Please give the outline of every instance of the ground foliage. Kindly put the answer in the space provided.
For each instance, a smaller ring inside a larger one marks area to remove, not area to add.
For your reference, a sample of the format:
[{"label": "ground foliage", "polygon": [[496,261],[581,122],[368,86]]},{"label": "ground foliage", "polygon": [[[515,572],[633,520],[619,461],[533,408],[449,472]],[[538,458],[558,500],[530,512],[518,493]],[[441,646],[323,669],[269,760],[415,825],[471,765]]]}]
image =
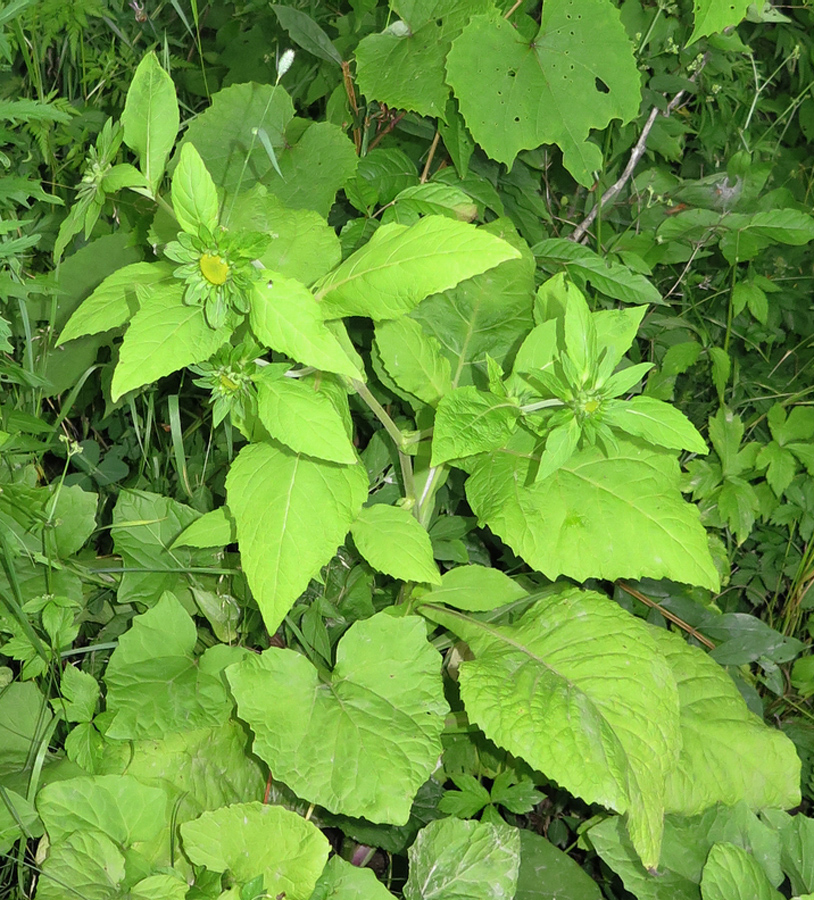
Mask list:
[{"label": "ground foliage", "polygon": [[814,448],[811,217],[814,57],[808,6],[591,0],[353,0],[344,4],[170,3],[16,0],[0,11],[2,67],[0,209],[0,894],[16,898],[408,898],[724,899],[814,896],[814,731],[810,609],[814,601]]}]

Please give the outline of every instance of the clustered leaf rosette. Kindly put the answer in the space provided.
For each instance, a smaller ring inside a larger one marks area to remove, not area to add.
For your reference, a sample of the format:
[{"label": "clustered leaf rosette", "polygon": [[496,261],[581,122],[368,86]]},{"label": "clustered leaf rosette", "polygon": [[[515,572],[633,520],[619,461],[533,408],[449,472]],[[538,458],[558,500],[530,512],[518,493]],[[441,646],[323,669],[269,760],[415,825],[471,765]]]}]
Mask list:
[{"label": "clustered leaf rosette", "polygon": [[227,325],[235,328],[242,317],[249,312],[251,287],[263,271],[252,262],[263,253],[270,239],[268,235],[252,232],[231,232],[224,229],[213,233],[201,225],[196,235],[183,231],[178,233],[177,240],[167,244],[164,252],[169,259],[180,264],[173,275],[187,283],[183,301],[189,305],[203,305],[207,323],[214,329]]}]

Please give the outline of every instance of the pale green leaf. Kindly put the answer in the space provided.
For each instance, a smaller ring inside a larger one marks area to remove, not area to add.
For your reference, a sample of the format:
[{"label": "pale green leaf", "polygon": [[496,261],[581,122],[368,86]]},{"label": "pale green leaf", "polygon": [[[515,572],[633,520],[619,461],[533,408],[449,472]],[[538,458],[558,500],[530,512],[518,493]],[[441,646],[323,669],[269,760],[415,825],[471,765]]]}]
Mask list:
[{"label": "pale green leaf", "polygon": [[678,686],[681,709],[682,750],[677,765],[667,776],[665,801],[667,810],[685,815],[693,815],[718,802],[733,805],[742,800],[752,808],[791,808],[800,802],[800,761],[793,744],[782,732],[768,727],[750,711],[733,682],[721,667],[697,648],[691,647],[679,637],[660,629],[653,629],[652,635],[672,670]]},{"label": "pale green leaf", "polygon": [[141,169],[154,195],[157,191],[165,169],[167,159],[175,141],[180,122],[179,112],[173,82],[169,75],[160,65],[155,53],[151,51],[144,56],[138,66],[129,89],[121,119],[124,130],[124,142],[138,154]]},{"label": "pale green leaf", "polygon": [[281,807],[255,801],[234,805],[203,813],[199,818],[180,827],[184,851],[193,863],[217,872],[228,872],[241,886],[259,875],[263,875],[265,891],[272,897],[282,896],[289,900],[309,900],[330,851],[328,841],[316,826],[296,813]]},{"label": "pale green leaf", "polygon": [[703,900],[783,900],[783,896],[771,886],[759,864],[752,856],[739,846],[729,843],[718,843],[711,848],[701,881],[701,891]]},{"label": "pale green leaf", "polygon": [[428,216],[409,228],[393,224],[380,227],[366,245],[351,256],[318,284],[317,299],[322,301],[324,318],[338,318],[348,315],[360,315],[379,320],[396,318],[414,308],[424,297],[446,290],[507,260],[519,258],[520,253],[508,243],[472,225],[442,217]]},{"label": "pale green leaf", "polygon": [[130,893],[130,900],[184,900],[189,889],[189,885],[180,874],[159,874],[149,876],[141,880],[134,885]]},{"label": "pale green leaf", "polygon": [[601,900],[602,896],[598,885],[572,858],[541,836],[528,829],[520,829],[521,858],[515,900]]},{"label": "pale green leaf", "polygon": [[372,567],[400,580],[441,584],[441,577],[433,557],[432,545],[428,533],[406,508],[376,504],[362,509],[351,527],[351,533],[358,550]]},{"label": "pale green leaf", "polygon": [[361,868],[348,862],[338,855],[334,855],[328,862],[318,881],[314,892],[310,900],[392,900],[393,896],[377,878],[370,868]]},{"label": "pale green leaf", "polygon": [[432,451],[432,466],[439,466],[450,460],[471,456],[503,446],[515,429],[519,414],[519,409],[516,401],[481,391],[472,386],[458,387],[443,396],[438,404],[433,432]]},{"label": "pale green leaf", "polygon": [[447,818],[432,822],[421,831],[409,851],[409,877],[404,889],[404,900],[512,900],[516,891],[520,859],[520,842],[519,831],[504,824],[499,825],[455,818]]},{"label": "pale green leaf", "polygon": [[636,437],[640,437],[653,444],[677,450],[686,450],[706,456],[709,451],[705,441],[686,416],[675,407],[667,403],[649,397],[639,396],[626,401],[616,400],[604,401],[601,408],[604,421]]},{"label": "pale green leaf", "polygon": [[501,570],[477,565],[467,565],[455,567],[443,575],[439,586],[423,597],[423,602],[442,603],[458,609],[473,611],[488,611],[505,605],[526,596],[527,592]]},{"label": "pale green leaf", "polygon": [[336,552],[367,496],[368,482],[364,467],[359,465],[345,467],[321,462],[294,453],[277,444],[257,443],[243,448],[234,461],[226,480],[228,503],[236,521],[243,566],[269,632],[274,633],[296,599]]},{"label": "pale green leaf", "polygon": [[64,900],[68,897],[80,897],[84,900],[111,900],[122,896],[122,889],[125,878],[125,859],[119,847],[104,834],[97,831],[83,829],[75,832],[51,847],[38,880],[36,900]]},{"label": "pale green leaf", "polygon": [[258,414],[261,421],[270,434],[293,451],[331,462],[354,465],[357,461],[357,455],[345,429],[342,419],[328,396],[316,390],[314,384],[304,384],[288,377],[275,380],[262,380],[257,383]]},{"label": "pale green leaf", "polygon": [[218,222],[218,198],[214,183],[194,145],[187,142],[182,146],[179,156],[179,161],[172,178],[172,205],[181,228],[190,234],[197,235],[200,228],[204,228],[211,234],[215,233]]},{"label": "pale green leaf", "polygon": [[665,777],[675,764],[680,747],[678,692],[671,672],[644,624],[599,593],[569,589],[540,601],[512,626],[497,626],[468,618],[462,614],[422,607],[422,613],[452,630],[467,642],[476,659],[460,664],[461,695],[469,717],[491,739],[581,798],[627,814],[631,838],[646,867],[658,863],[662,835]]},{"label": "pale green leaf", "polygon": [[719,577],[712,560],[697,508],[684,501],[679,489],[680,472],[675,457],[618,439],[616,448],[606,454],[596,447],[580,450],[549,478],[529,485],[529,478],[539,457],[535,437],[518,428],[506,447],[479,461],[466,484],[467,497],[475,514],[532,566],[553,580],[563,573],[580,581],[595,577],[614,580],[620,577],[668,578],[718,589]]},{"label": "pale green leaf", "polygon": [[129,391],[139,388],[189,365],[205,361],[228,340],[229,328],[212,329],[207,323],[202,306],[188,306],[183,301],[184,286],[181,281],[152,288],[141,294],[141,305],[132,320],[120,349],[119,361],[116,367],[111,384],[111,394],[114,401]]},{"label": "pale green leaf", "polygon": [[252,330],[261,342],[305,365],[354,378],[361,378],[360,373],[323,321],[320,308],[310,291],[296,280],[269,272],[269,280],[254,284],[250,316]]},{"label": "pale green leaf", "polygon": [[227,507],[223,506],[209,512],[192,522],[173,542],[173,547],[180,546],[203,548],[216,547],[222,547],[237,541],[235,522]]},{"label": "pale green leaf", "polygon": [[601,148],[587,141],[590,130],[605,128],[614,117],[628,122],[638,114],[640,99],[640,78],[632,45],[615,7],[604,0],[548,0],[543,7],[540,31],[531,42],[509,21],[493,14],[474,17],[453,44],[447,59],[447,75],[469,130],[490,157],[510,167],[519,151],[553,143],[562,147],[564,165],[581,184],[591,186],[594,171],[602,168]]},{"label": "pale green leaf", "polygon": [[425,403],[435,406],[440,398],[451,390],[451,367],[448,358],[443,357],[438,339],[424,331],[419,323],[412,318],[402,317],[396,319],[378,323],[375,330],[376,342],[381,360],[387,372],[401,389],[413,395]]},{"label": "pale green leaf", "polygon": [[448,707],[444,698],[439,657],[427,640],[425,624],[418,617],[398,618],[383,614],[353,624],[339,642],[333,675],[328,683],[302,654],[273,648],[247,659],[226,671],[241,716],[255,733],[254,752],[268,764],[272,772],[300,796],[333,812],[399,825],[407,823],[414,796],[433,771],[441,750],[440,736]]},{"label": "pale green leaf", "polygon": [[67,665],[63,671],[60,684],[61,700],[51,701],[54,708],[63,714],[68,722],[90,722],[95,714],[98,701],[100,688],[98,683],[92,675],[81,670],[72,665]]}]

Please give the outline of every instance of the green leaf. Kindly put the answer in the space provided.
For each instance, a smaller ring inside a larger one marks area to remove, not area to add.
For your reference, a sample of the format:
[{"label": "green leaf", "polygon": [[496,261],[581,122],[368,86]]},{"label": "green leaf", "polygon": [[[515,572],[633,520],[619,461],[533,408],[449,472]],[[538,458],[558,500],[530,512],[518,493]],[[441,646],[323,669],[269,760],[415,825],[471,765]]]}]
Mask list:
[{"label": "green leaf", "polygon": [[[544,5],[539,33],[531,42],[507,20],[491,15],[475,16],[454,43],[447,59],[447,75],[469,130],[490,157],[510,167],[519,151],[553,143],[561,146],[565,166],[582,185],[591,186],[594,171],[603,168],[600,148],[586,140],[592,129],[604,129],[614,117],[628,122],[639,113],[640,81],[632,46],[616,9],[605,0],[555,0]],[[596,42],[595,35],[602,34],[602,42]]]},{"label": "green leaf", "polygon": [[83,830],[74,832],[50,848],[48,856],[44,862],[38,882],[36,895],[39,900],[65,900],[66,896],[81,897],[85,900],[111,900],[122,895],[122,887],[125,880],[125,858],[114,842],[98,831]]},{"label": "green leaf", "polygon": [[348,436],[342,419],[328,396],[316,390],[314,385],[304,384],[290,377],[273,380],[262,380],[257,383],[258,399],[258,414],[261,421],[271,435],[296,453],[303,453],[315,458],[343,464],[355,464],[357,460],[356,452]]},{"label": "green leaf", "polygon": [[243,448],[234,461],[226,480],[228,504],[236,521],[243,566],[269,632],[274,633],[296,599],[335,553],[367,496],[368,482],[364,467],[359,465],[345,467],[315,461],[274,444],[258,443]]},{"label": "green leaf", "polygon": [[701,651],[663,629],[653,629],[652,634],[673,672],[679,690],[682,744],[677,766],[668,774],[666,784],[666,809],[671,812],[693,815],[718,802],[733,805],[743,799],[752,809],[771,808],[791,808],[799,803],[799,760],[792,742],[781,732],[767,727],[750,711],[733,682],[722,668]]},{"label": "green leaf", "polygon": [[51,495],[45,505],[44,511],[51,525],[49,543],[50,548],[62,558],[66,559],[78,552],[96,529],[96,515],[99,498],[97,494],[84,490],[78,485],[63,485]]},{"label": "green leaf", "polygon": [[426,183],[406,188],[395,198],[394,205],[387,209],[382,218],[383,223],[392,221],[408,224],[414,223],[420,216],[439,215],[470,223],[477,216],[477,206],[471,197],[458,187],[437,183]]},{"label": "green leaf", "polygon": [[711,848],[701,882],[702,900],[782,900],[783,896],[771,886],[757,861],[742,848],[730,843],[718,843]]},{"label": "green leaf", "polygon": [[353,624],[339,642],[333,675],[327,682],[305,657],[293,651],[272,648],[229,669],[226,674],[238,703],[239,714],[254,731],[254,752],[267,762],[274,774],[300,796],[331,811],[364,818],[370,822],[407,823],[414,795],[432,772],[441,751],[440,737],[448,707],[444,698],[438,654],[427,641],[425,624],[418,617],[398,618],[381,614]]},{"label": "green leaf", "polygon": [[25,770],[34,756],[38,753],[53,718],[45,700],[36,684],[32,681],[22,682],[16,681],[4,686],[0,692],[0,780]]},{"label": "green leaf", "polygon": [[462,774],[450,776],[458,789],[446,791],[439,802],[439,810],[443,813],[464,819],[473,817],[491,801],[490,792],[473,776],[462,772]]},{"label": "green leaf", "polygon": [[295,8],[276,4],[271,4],[281,26],[286,30],[293,41],[308,52],[313,55],[328,62],[332,62],[341,67],[343,60],[336,48],[322,28],[307,14]]},{"label": "green leaf", "polygon": [[421,607],[422,613],[449,628],[467,642],[476,659],[460,664],[461,695],[469,717],[492,740],[583,799],[627,813],[631,837],[646,867],[658,862],[663,827],[664,779],[674,764],[680,750],[678,693],[669,668],[645,625],[599,593],[571,589],[539,601],[512,626],[495,626],[454,613]]},{"label": "green leaf", "polygon": [[172,79],[160,65],[154,52],[150,52],[143,57],[137,68],[128,92],[121,120],[124,130],[124,143],[138,154],[141,169],[154,196],[157,191],[166,166],[167,159],[175,141],[180,122],[179,111]]},{"label": "green leaf", "polygon": [[440,585],[424,596],[422,602],[443,603],[457,609],[473,611],[486,611],[498,608],[526,596],[527,592],[501,570],[477,565],[464,565],[450,570],[441,577]]},{"label": "green leaf", "polygon": [[638,396],[626,401],[614,400],[603,401],[602,412],[604,421],[636,437],[642,438],[653,444],[677,450],[685,450],[704,455],[708,454],[709,450],[703,438],[686,416],[670,404],[648,397]]},{"label": "green leaf", "polygon": [[42,835],[43,829],[35,808],[31,802],[17,792],[4,787],[0,804],[0,853],[8,854],[21,837],[38,837]]},{"label": "green leaf", "polygon": [[516,890],[520,860],[520,843],[519,830],[505,825],[497,826],[489,823],[448,818],[432,822],[421,831],[409,851],[409,877],[404,889],[404,900],[428,900],[435,897],[445,900],[512,900]]},{"label": "green leaf", "polygon": [[544,451],[540,458],[540,463],[535,477],[535,481],[542,481],[557,471],[570,460],[577,448],[581,435],[581,427],[573,415],[565,424],[558,426],[551,430],[547,436]]},{"label": "green leaf", "polygon": [[481,391],[472,386],[458,387],[443,396],[438,404],[433,433],[431,466],[439,466],[450,460],[471,456],[503,446],[515,429],[519,414],[519,410],[516,401]]},{"label": "green leaf", "polygon": [[334,855],[327,863],[310,900],[390,900],[393,896],[377,878],[370,868],[361,868],[348,862],[338,855]]},{"label": "green leaf", "polygon": [[533,567],[553,580],[563,573],[576,579],[634,577],[668,578],[718,589],[719,577],[709,553],[706,537],[697,509],[683,500],[679,488],[680,473],[675,457],[620,440],[606,455],[597,447],[582,449],[548,479],[530,484],[539,454],[535,438],[519,428],[506,447],[478,461],[466,485],[466,494],[474,513]]},{"label": "green leaf", "polygon": [[746,0],[693,0],[694,29],[687,43],[689,45],[704,36],[724,31],[728,27],[739,24],[746,14],[749,4]]},{"label": "green leaf", "polygon": [[305,365],[354,378],[362,377],[335,337],[324,324],[321,311],[311,292],[296,280],[269,272],[269,281],[256,283],[253,289],[250,321],[253,332],[261,342]]},{"label": "green leaf", "polygon": [[172,205],[181,228],[190,234],[197,235],[201,226],[213,235],[217,228],[219,207],[217,193],[214,183],[194,144],[184,143],[179,154],[179,161],[172,178]]},{"label": "green leaf", "polygon": [[141,880],[134,885],[130,893],[131,900],[184,900],[189,889],[188,883],[178,874],[160,874],[149,876]]},{"label": "green leaf", "polygon": [[394,148],[374,148],[361,158],[354,175],[345,186],[345,191],[351,203],[362,212],[371,212],[375,206],[390,204],[404,189],[420,184],[415,162],[402,150]]},{"label": "green leaf", "polygon": [[68,722],[89,722],[94,718],[99,697],[99,684],[93,676],[84,672],[72,665],[67,665],[63,671],[60,686],[63,700],[51,701],[54,708],[62,712]]},{"label": "green leaf", "polygon": [[193,863],[217,872],[228,872],[239,885],[247,883],[258,875],[263,875],[265,891],[270,897],[283,896],[288,900],[309,900],[331,849],[328,841],[315,825],[294,812],[281,807],[253,801],[234,805],[203,813],[198,819],[182,824],[180,828],[185,853]]},{"label": "green leaf", "polygon": [[141,305],[132,320],[120,349],[119,361],[116,367],[111,384],[111,394],[114,402],[129,391],[139,388],[189,365],[205,361],[229,338],[229,328],[212,329],[207,323],[202,306],[188,306],[183,301],[184,284],[178,282],[148,289],[140,295]]},{"label": "green leaf", "polygon": [[768,300],[763,290],[753,281],[737,282],[732,289],[732,298],[733,314],[737,315],[747,306],[754,317],[763,324],[767,322],[768,312]]},{"label": "green leaf", "polygon": [[194,521],[182,531],[173,543],[172,547],[180,546],[201,548],[220,547],[236,542],[236,526],[233,518],[227,507],[223,506],[209,512]]},{"label": "green leaf", "polygon": [[441,584],[441,577],[433,557],[432,545],[427,532],[407,509],[379,504],[362,509],[351,527],[351,533],[358,550],[372,567],[400,580]]},{"label": "green leaf", "polygon": [[596,882],[585,873],[575,861],[544,838],[526,829],[520,829],[521,858],[515,900],[601,900],[602,895]]},{"label": "green leaf", "polygon": [[412,394],[425,403],[435,406],[442,397],[452,389],[450,360],[442,355],[440,344],[435,337],[425,332],[416,320],[406,317],[377,323],[375,330],[376,343],[380,358],[387,372],[400,388]]},{"label": "green leaf", "polygon": [[758,454],[756,462],[757,468],[766,468],[766,479],[776,495],[780,497],[793,480],[797,467],[797,461],[794,454],[788,449],[784,449],[776,441],[772,441],[763,446]]},{"label": "green leaf", "polygon": [[158,285],[164,282],[172,284],[172,267],[164,262],[154,263],[139,262],[124,266],[107,277],[82,304],[74,313],[60,334],[59,345],[84,335],[94,334],[115,329],[127,323],[137,311],[139,306],[136,294],[136,286]]},{"label": "green leaf", "polygon": [[322,301],[324,318],[338,318],[348,315],[362,315],[378,320],[396,318],[412,309],[428,295],[446,290],[507,260],[518,258],[520,254],[508,243],[468,224],[432,215],[407,228],[393,224],[380,227],[368,243],[349,258],[318,284],[317,299]]}]

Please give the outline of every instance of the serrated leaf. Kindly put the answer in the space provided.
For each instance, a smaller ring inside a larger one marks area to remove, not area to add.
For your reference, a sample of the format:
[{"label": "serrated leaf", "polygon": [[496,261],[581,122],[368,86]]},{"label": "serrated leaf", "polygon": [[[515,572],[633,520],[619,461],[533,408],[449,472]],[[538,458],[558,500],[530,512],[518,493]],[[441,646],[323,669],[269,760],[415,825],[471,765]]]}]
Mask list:
[{"label": "serrated leaf", "polygon": [[409,228],[393,224],[380,227],[366,245],[351,256],[318,284],[317,297],[322,303],[323,316],[327,319],[353,315],[367,316],[376,320],[392,319],[412,310],[424,297],[446,290],[507,260],[519,258],[520,254],[511,245],[472,225],[436,216],[428,216]]},{"label": "serrated leaf", "polygon": [[351,533],[358,550],[372,567],[403,581],[427,582],[440,585],[441,577],[433,557],[432,545],[428,533],[408,510],[398,507],[376,504],[362,509],[351,527]]},{"label": "serrated leaf", "polygon": [[183,303],[184,285],[179,282],[154,287],[141,293],[140,307],[133,317],[120,349],[119,359],[111,384],[111,395],[114,402],[129,391],[139,388],[189,365],[205,361],[228,340],[230,331],[226,326],[215,330],[207,323],[202,306],[190,306]]},{"label": "serrated leaf", "polygon": [[512,626],[496,626],[447,612],[422,607],[422,613],[451,629],[467,642],[475,657],[460,666],[461,695],[468,715],[492,741],[520,757],[581,798],[627,813],[632,840],[646,867],[658,863],[664,814],[664,779],[676,761],[680,747],[678,693],[671,672],[645,626],[600,594],[570,589],[540,601]]},{"label": "serrated leaf", "polygon": [[320,308],[310,291],[297,280],[269,272],[269,279],[255,284],[253,289],[250,316],[251,329],[260,341],[299,362],[326,371],[360,379],[360,373],[323,321]]},{"label": "serrated leaf", "polygon": [[605,453],[596,447],[580,450],[550,478],[530,484],[531,474],[539,456],[535,438],[519,428],[506,447],[478,462],[466,485],[466,495],[475,514],[532,566],[553,580],[563,573],[581,582],[589,578],[650,577],[671,579],[718,589],[719,579],[696,508],[683,500],[679,488],[680,472],[675,457],[628,443],[619,437],[616,448]]},{"label": "serrated leaf", "polygon": [[328,841],[316,826],[296,813],[281,807],[255,801],[234,805],[203,813],[198,819],[180,825],[185,854],[196,864],[217,872],[228,872],[240,884],[244,884],[262,874],[265,888],[271,897],[283,895],[288,900],[309,900],[330,851]]},{"label": "serrated leaf", "polygon": [[776,495],[780,497],[793,480],[797,467],[797,461],[794,454],[789,449],[781,447],[776,441],[772,441],[763,446],[758,454],[756,462],[757,468],[766,468],[766,479]]},{"label": "serrated leaf", "polygon": [[172,203],[175,214],[182,229],[190,234],[197,235],[201,226],[213,235],[217,229],[219,204],[214,182],[194,145],[188,142],[183,145],[179,154],[179,161],[172,178]]},{"label": "serrated leaf", "polygon": [[226,672],[242,717],[255,733],[254,752],[268,763],[273,773],[301,797],[337,813],[400,825],[407,823],[414,795],[432,772],[441,751],[440,736],[448,707],[444,698],[439,656],[427,641],[425,626],[419,617],[399,618],[383,614],[353,624],[338,643],[336,666],[328,683],[302,654],[273,648],[233,666]]},{"label": "serrated leaf", "polygon": [[157,190],[166,166],[166,162],[175,140],[180,122],[179,111],[172,79],[160,65],[155,53],[151,51],[144,56],[138,66],[129,89],[121,119],[124,130],[124,142],[138,154],[141,169],[154,195]]},{"label": "serrated leaf", "polygon": [[235,522],[227,507],[223,506],[209,512],[192,522],[174,541],[172,547],[181,546],[202,548],[217,547],[223,547],[237,540]]},{"label": "serrated leaf", "polygon": [[261,380],[257,385],[258,413],[260,420],[271,435],[296,453],[303,453],[315,458],[343,464],[356,464],[357,455],[345,429],[345,424],[328,396],[316,390],[314,385],[304,384],[294,379],[282,378],[273,381]]},{"label": "serrated leaf", "polygon": [[452,389],[450,361],[442,355],[440,345],[437,339],[423,330],[418,322],[410,318],[402,317],[398,319],[378,323],[375,330],[376,342],[381,360],[388,373],[400,388],[414,395],[425,403],[435,406],[441,397]]},{"label": "serrated leaf", "polygon": [[758,862],[742,848],[730,843],[719,843],[714,845],[710,851],[701,882],[701,891],[703,900],[782,900],[783,896],[771,886]]},{"label": "serrated leaf", "polygon": [[709,450],[703,438],[685,415],[672,405],[649,397],[639,396],[626,401],[610,400],[603,402],[602,407],[603,420],[633,436],[642,438],[653,444],[677,450],[685,450],[704,455],[708,454]]},{"label": "serrated leaf", "polygon": [[274,633],[296,599],[307,587],[309,582],[331,558],[346,535],[367,495],[368,483],[363,465],[341,466],[320,462],[292,452],[277,444],[257,443],[243,448],[234,461],[226,480],[228,505],[236,521],[243,566],[269,632]]},{"label": "serrated leaf", "polygon": [[680,698],[682,746],[678,763],[667,776],[665,801],[668,812],[693,815],[718,802],[734,805],[743,799],[752,809],[771,808],[791,808],[799,803],[799,760],[793,744],[783,733],[765,726],[747,707],[736,687],[724,670],[701,651],[688,645],[681,638],[662,629],[653,629],[652,635],[671,668],[677,684]]},{"label": "serrated leaf", "polygon": [[[544,5],[539,34],[530,42],[509,21],[492,15],[474,17],[453,44],[447,59],[447,75],[469,130],[490,157],[510,167],[519,151],[553,143],[561,146],[565,166],[582,185],[592,185],[594,171],[601,168],[600,148],[586,140],[592,129],[604,129],[614,117],[628,122],[639,113],[640,81],[633,49],[616,9],[604,0],[555,0]],[[602,42],[594,39],[601,32]],[[479,61],[473,70],[472,59]]]},{"label": "serrated leaf", "polygon": [[454,568],[442,575],[440,585],[423,597],[423,602],[442,603],[457,609],[473,611],[486,611],[498,608],[526,596],[527,592],[501,570],[473,564]]},{"label": "serrated leaf", "polygon": [[503,446],[515,429],[519,415],[519,408],[515,401],[488,393],[471,386],[457,388],[443,396],[438,404],[433,432],[432,451],[432,466],[439,466],[450,460],[471,456]]}]

